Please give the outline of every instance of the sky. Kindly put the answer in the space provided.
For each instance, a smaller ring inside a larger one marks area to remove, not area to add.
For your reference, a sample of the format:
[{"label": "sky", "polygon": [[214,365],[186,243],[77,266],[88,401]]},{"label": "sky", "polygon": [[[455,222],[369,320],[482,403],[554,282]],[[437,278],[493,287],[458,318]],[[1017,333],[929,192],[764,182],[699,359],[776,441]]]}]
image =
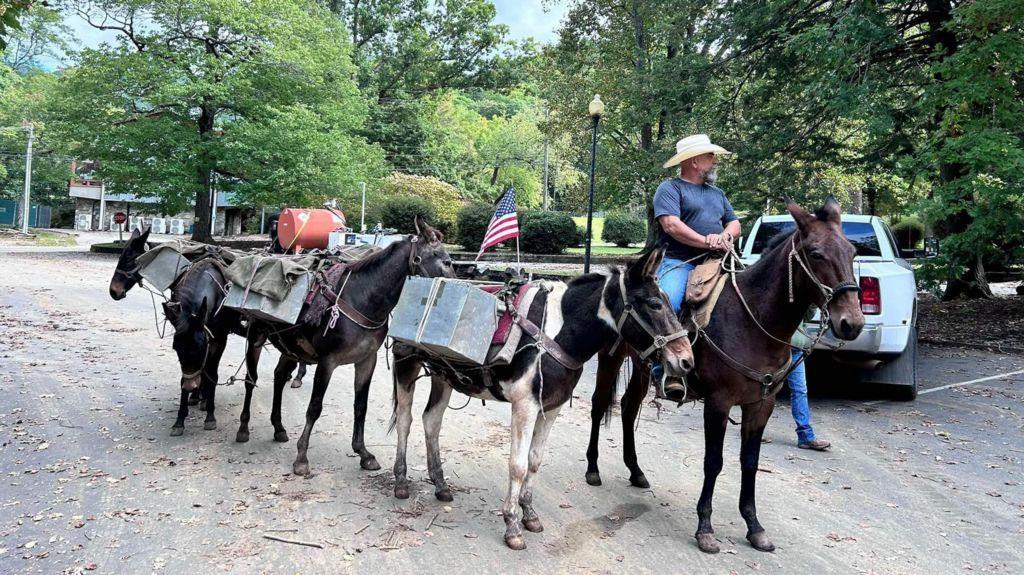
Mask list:
[{"label": "sky", "polygon": [[[509,34],[512,39],[519,40],[531,37],[542,43],[554,43],[557,39],[556,31],[568,8],[568,0],[492,0],[497,10],[496,21],[509,26]],[[81,18],[75,15],[70,15],[64,20],[73,30],[78,40],[77,47],[95,47],[105,40],[109,41],[116,35],[112,32],[95,30]]]}]

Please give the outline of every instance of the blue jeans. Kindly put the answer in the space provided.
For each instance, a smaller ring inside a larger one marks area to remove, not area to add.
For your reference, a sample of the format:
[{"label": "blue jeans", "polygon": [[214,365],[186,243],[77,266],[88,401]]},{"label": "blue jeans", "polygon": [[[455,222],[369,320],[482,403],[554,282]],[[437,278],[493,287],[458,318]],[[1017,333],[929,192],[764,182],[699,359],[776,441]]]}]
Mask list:
[{"label": "blue jeans", "polygon": [[[684,299],[689,275],[691,271],[695,269],[695,265],[680,260],[672,259],[665,257],[662,262],[657,272],[659,287],[667,296],[674,313],[678,314]],[[652,366],[652,379],[655,384],[659,384],[663,376],[663,367],[659,361]]]},{"label": "blue jeans", "polygon": [[[807,395],[807,384],[805,368],[805,363],[801,362],[789,375],[787,379],[791,396],[791,409],[793,418],[796,424],[796,431],[799,443],[805,443],[813,441],[815,437],[810,421],[811,415]],[[794,362],[799,361],[803,353],[795,348],[792,352],[792,358]]]}]

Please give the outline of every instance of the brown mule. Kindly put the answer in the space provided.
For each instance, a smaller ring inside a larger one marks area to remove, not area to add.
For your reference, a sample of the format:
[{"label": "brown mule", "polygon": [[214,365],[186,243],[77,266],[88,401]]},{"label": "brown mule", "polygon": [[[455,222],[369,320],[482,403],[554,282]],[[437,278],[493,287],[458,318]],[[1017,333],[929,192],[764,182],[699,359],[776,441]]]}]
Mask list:
[{"label": "brown mule", "polygon": [[[695,536],[700,549],[711,554],[720,551],[711,522],[713,491],[722,466],[722,451],[730,408],[739,404],[742,410],[740,511],[748,527],[747,540],[759,551],[775,550],[756,515],[755,484],[762,435],[775,403],[775,394],[784,382],[791,362],[790,340],[811,304],[823,309],[835,337],[853,341],[864,326],[852,264],[856,250],[842,234],[839,205],[832,197],[813,215],[787,198],[787,208],[797,223],[797,230],[784,238],[756,264],[735,276],[735,284],[725,288],[708,324],[694,345],[696,364],[689,382],[692,391],[704,399],[704,426],[705,436],[704,483],[697,507],[699,523]],[[592,431],[588,456],[588,484],[601,484],[596,459],[600,420],[612,400],[616,374],[629,351],[622,349],[599,356],[599,371],[592,410]],[[632,485],[647,486],[647,481],[637,463],[632,427],[650,383],[648,370],[636,363],[623,402],[624,454]]]}]

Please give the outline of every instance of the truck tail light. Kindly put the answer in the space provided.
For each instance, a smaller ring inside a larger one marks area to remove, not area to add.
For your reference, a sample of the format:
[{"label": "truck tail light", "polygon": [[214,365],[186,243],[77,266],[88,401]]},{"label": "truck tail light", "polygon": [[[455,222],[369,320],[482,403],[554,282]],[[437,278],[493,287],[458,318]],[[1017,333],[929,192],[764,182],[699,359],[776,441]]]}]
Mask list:
[{"label": "truck tail light", "polygon": [[860,279],[861,297],[860,298],[862,313],[869,315],[877,315],[881,314],[881,296],[879,279],[875,277],[862,276]]}]

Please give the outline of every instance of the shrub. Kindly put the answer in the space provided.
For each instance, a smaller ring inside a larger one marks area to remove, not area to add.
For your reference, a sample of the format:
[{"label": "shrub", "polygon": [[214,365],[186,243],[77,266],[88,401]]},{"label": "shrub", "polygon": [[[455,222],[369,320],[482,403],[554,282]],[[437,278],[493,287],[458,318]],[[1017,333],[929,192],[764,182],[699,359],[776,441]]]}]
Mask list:
[{"label": "shrub", "polygon": [[644,221],[639,218],[627,213],[611,213],[605,219],[601,239],[605,242],[612,243],[620,247],[627,247],[631,244],[644,242],[646,238],[646,226]]},{"label": "shrub", "polygon": [[430,224],[447,233],[455,227],[457,214],[463,203],[460,192],[455,186],[433,177],[410,175],[396,172],[384,179],[378,193],[385,203],[395,198],[404,197],[410,197],[423,199],[433,208],[434,217],[430,219]]},{"label": "shrub", "polygon": [[397,229],[399,233],[408,234],[415,233],[415,227],[414,220],[417,215],[424,220],[432,225],[436,225],[437,216],[433,206],[424,199],[416,197],[394,197],[385,201],[380,210],[381,221],[385,227]]},{"label": "shrub", "polygon": [[924,225],[917,218],[909,217],[890,227],[898,242],[901,249],[909,249],[916,248],[919,243],[923,240],[925,231]]},{"label": "shrub", "polygon": [[482,243],[488,225],[496,207],[485,203],[474,203],[465,206],[458,211],[455,240],[467,251],[477,251]]},{"label": "shrub", "polygon": [[586,228],[582,226],[577,225],[575,229],[575,234],[572,239],[571,247],[583,247],[586,239]]},{"label": "shrub", "polygon": [[521,246],[524,252],[542,254],[554,254],[561,253],[565,248],[574,244],[577,236],[577,228],[571,217],[567,214],[561,212],[529,211],[521,216]]}]

